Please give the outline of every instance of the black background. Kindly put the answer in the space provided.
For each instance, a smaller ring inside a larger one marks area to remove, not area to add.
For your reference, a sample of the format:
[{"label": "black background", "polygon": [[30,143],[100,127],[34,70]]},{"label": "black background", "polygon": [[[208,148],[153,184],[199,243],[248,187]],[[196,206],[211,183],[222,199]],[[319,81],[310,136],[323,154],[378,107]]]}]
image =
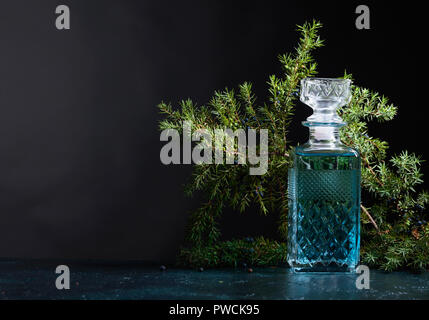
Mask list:
[{"label": "black background", "polygon": [[[427,158],[424,82],[417,82],[426,65],[424,28],[423,9],[410,1],[405,4],[344,1],[194,1],[68,0],[61,1],[1,0],[0,8],[0,257],[17,258],[46,258],[172,261],[183,238],[187,215],[198,203],[183,197],[182,187],[192,169],[188,166],[162,166],[158,155],[162,144],[159,140],[157,104],[162,100],[175,102],[190,97],[200,104],[207,102],[215,89],[232,88],[245,81],[252,81],[260,102],[266,97],[268,75],[281,72],[276,55],[293,50],[298,38],[295,25],[314,18],[324,23],[322,38],[326,39],[326,46],[316,52],[320,77],[339,77],[346,70],[354,75],[355,83],[383,93],[400,107],[398,117],[390,123],[370,125],[370,134],[390,141],[392,153],[406,149]],[[277,215],[262,219],[256,212],[243,215],[226,211],[222,223],[225,238],[262,234],[275,236]],[[71,30],[60,31],[55,28],[55,7],[61,4],[69,5],[71,10]],[[312,112],[299,103],[291,135],[296,141],[304,142],[308,131],[298,124]],[[355,8],[360,4],[368,4],[371,10],[371,30],[357,30]]]}]

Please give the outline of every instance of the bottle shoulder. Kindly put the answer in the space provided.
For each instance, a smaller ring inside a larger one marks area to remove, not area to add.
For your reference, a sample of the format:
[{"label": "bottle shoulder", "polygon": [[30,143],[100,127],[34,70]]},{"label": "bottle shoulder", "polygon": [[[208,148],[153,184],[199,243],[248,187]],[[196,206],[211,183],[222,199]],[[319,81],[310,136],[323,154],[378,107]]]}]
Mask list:
[{"label": "bottle shoulder", "polygon": [[294,152],[292,154],[293,163],[292,168],[299,171],[299,172],[311,170],[316,171],[338,170],[345,171],[345,170],[360,171],[361,165],[361,159],[358,151],[352,148],[345,146],[336,146],[336,148],[331,148],[331,147],[323,149],[319,148],[314,148],[313,144],[310,149],[305,145],[296,147]]},{"label": "bottle shoulder", "polygon": [[319,147],[317,146],[311,145],[307,143],[303,145],[295,147],[294,152],[296,155],[309,156],[340,156],[360,158],[360,154],[356,149],[346,146],[342,144],[328,147],[324,146]]}]

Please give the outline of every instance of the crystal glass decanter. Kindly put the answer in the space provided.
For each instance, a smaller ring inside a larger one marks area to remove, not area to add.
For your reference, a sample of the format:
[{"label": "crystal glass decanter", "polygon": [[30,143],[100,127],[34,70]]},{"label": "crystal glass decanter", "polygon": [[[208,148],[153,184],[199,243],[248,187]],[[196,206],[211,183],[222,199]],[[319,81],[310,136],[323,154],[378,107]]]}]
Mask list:
[{"label": "crystal glass decanter", "polygon": [[301,81],[301,101],[311,107],[314,112],[302,125],[309,127],[310,135],[309,140],[306,144],[296,147],[293,156],[293,165],[289,172],[288,190],[289,194],[288,243],[288,262],[295,272],[353,272],[359,263],[360,230],[360,157],[357,151],[342,144],[339,135],[339,128],[345,125],[337,113],[337,109],[347,104],[351,100],[350,80],[339,79],[308,78]]}]

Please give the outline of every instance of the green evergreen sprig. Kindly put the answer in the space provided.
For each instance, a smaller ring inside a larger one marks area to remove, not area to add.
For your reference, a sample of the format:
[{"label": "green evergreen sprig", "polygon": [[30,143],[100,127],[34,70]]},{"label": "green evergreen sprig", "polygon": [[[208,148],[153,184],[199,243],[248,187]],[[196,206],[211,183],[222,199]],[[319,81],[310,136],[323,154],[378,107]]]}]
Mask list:
[{"label": "green evergreen sprig", "polygon": [[322,27],[319,22],[314,21],[298,27],[301,34],[297,48],[293,54],[286,54],[279,57],[283,67],[283,77],[271,76],[268,83],[270,96],[267,103],[258,106],[250,83],[241,84],[237,93],[233,90],[227,89],[215,92],[214,96],[207,105],[199,107],[190,100],[182,101],[178,111],[173,111],[170,104],[163,103],[159,105],[160,111],[168,117],[160,122],[160,129],[174,129],[181,131],[183,121],[192,121],[192,130],[204,128],[212,132],[216,129],[229,128],[235,130],[240,128],[247,129],[269,129],[269,169],[267,174],[263,176],[248,176],[248,165],[195,165],[191,183],[187,184],[186,193],[190,195],[197,191],[202,191],[206,196],[206,202],[197,210],[191,214],[188,235],[188,240],[195,246],[199,247],[214,244],[219,238],[220,233],[218,227],[217,222],[225,206],[229,206],[241,212],[247,210],[251,204],[256,204],[263,214],[268,214],[270,207],[274,212],[278,207],[286,216],[287,212],[287,188],[285,178],[290,162],[288,158],[289,143],[287,139],[287,130],[293,115],[300,80],[315,74],[317,65],[310,54],[314,49],[322,46],[323,42],[316,32]]},{"label": "green evergreen sprig", "polygon": [[[273,265],[286,262],[286,243],[259,238],[250,244],[243,240],[220,241],[219,218],[227,206],[243,213],[255,204],[263,214],[273,213],[279,215],[279,232],[284,240],[287,233],[288,200],[287,195],[287,172],[291,164],[289,153],[293,144],[288,139],[288,129],[293,116],[301,79],[317,74],[317,65],[312,56],[312,51],[324,45],[318,34],[321,24],[315,21],[298,27],[301,36],[294,53],[279,56],[283,71],[281,76],[269,76],[267,102],[259,104],[253,93],[251,83],[241,84],[237,91],[227,89],[217,92],[206,106],[198,106],[190,100],[182,101],[179,110],[173,110],[170,104],[162,103],[158,107],[165,117],[160,123],[160,129],[174,129],[182,131],[182,121],[192,121],[192,130],[204,128],[212,132],[216,129],[269,129],[269,168],[265,176],[249,176],[248,165],[204,164],[194,166],[191,182],[186,186],[186,194],[191,195],[198,191],[205,196],[205,201],[190,217],[188,233],[188,246],[180,251],[178,262],[182,265],[196,267],[236,266],[242,261],[256,265]],[[423,181],[420,167],[422,160],[414,154],[406,151],[388,158],[388,142],[369,136],[368,123],[372,121],[387,122],[396,117],[397,109],[387,98],[375,92],[353,85],[351,103],[338,111],[347,124],[341,131],[341,138],[344,143],[360,151],[362,162],[362,188],[367,191],[362,200],[362,236],[361,255],[363,263],[389,271],[406,268],[426,270],[429,266],[429,221],[425,208],[429,200],[429,195],[417,188]],[[253,249],[245,255],[243,249]],[[352,76],[345,74],[346,79]]]},{"label": "green evergreen sprig", "polygon": [[202,267],[206,268],[223,267],[264,266],[274,266],[286,264],[287,246],[283,243],[261,237],[254,239],[249,237],[244,239],[228,241],[220,241],[211,246],[187,248],[181,250],[178,257],[179,265],[195,268]]}]

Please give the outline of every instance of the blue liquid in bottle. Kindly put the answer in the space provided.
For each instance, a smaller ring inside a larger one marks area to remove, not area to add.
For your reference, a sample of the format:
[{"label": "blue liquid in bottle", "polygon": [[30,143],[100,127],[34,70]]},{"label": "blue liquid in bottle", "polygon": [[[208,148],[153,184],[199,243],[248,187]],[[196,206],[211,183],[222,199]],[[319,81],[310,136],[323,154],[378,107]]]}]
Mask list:
[{"label": "blue liquid in bottle", "polygon": [[296,147],[294,166],[289,172],[289,219],[288,260],[295,271],[347,271],[353,271],[358,264],[359,260],[360,228],[360,157],[356,152],[332,153],[304,153],[301,147]]}]

